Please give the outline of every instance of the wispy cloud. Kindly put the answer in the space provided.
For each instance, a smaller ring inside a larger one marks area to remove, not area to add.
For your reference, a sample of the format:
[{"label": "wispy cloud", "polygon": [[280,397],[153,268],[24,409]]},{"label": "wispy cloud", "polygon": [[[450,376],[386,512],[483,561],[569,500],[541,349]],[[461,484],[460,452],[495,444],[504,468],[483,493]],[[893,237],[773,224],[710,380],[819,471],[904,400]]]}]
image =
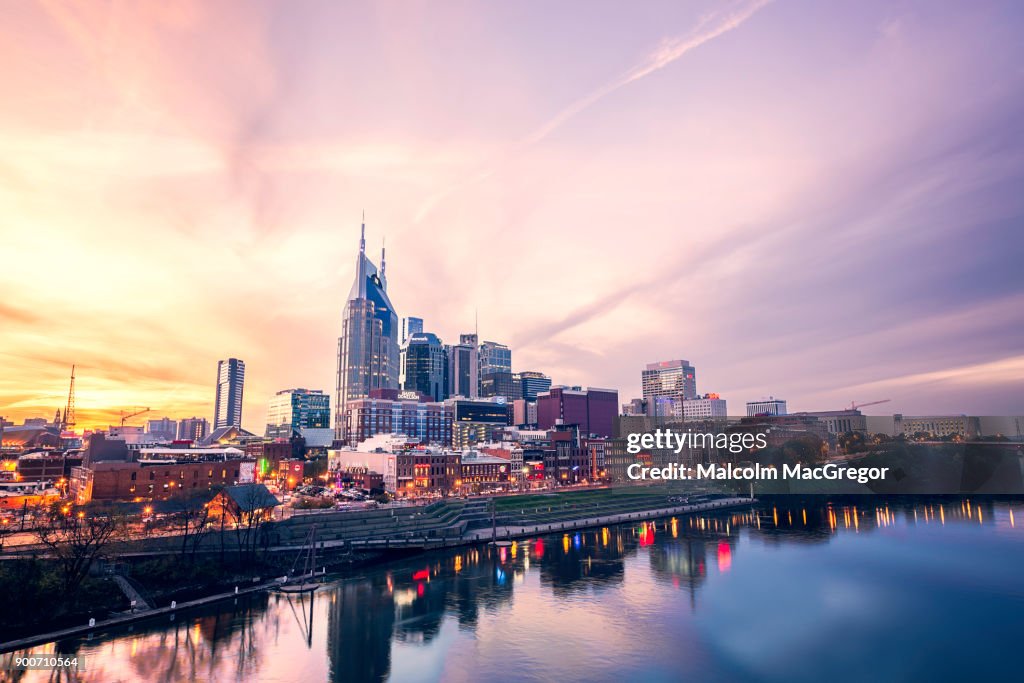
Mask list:
[{"label": "wispy cloud", "polygon": [[739,27],[772,0],[757,0],[751,3],[707,14],[701,18],[691,31],[683,35],[664,39],[645,59],[628,70],[623,74],[570,104],[505,152],[500,160],[491,160],[482,168],[435,193],[422,203],[415,217],[416,224],[422,222],[441,201],[470,184],[481,182],[494,175],[498,166],[525,149],[539,143],[580,113],[623,87],[642,79],[672,64],[694,49]]},{"label": "wispy cloud", "polygon": [[597,102],[623,87],[646,77],[670,65],[694,49],[740,26],[772,0],[759,0],[740,7],[705,15],[691,32],[684,35],[666,39],[643,61],[624,74],[574,102],[526,137],[521,143],[525,146],[536,144],[577,115]]}]

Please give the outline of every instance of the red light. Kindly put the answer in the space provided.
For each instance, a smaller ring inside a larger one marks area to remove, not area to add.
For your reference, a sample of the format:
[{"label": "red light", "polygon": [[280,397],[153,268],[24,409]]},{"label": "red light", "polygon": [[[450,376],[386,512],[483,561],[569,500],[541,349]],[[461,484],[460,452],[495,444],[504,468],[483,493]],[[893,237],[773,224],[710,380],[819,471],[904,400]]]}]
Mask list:
[{"label": "red light", "polygon": [[535,543],[534,548],[534,555],[538,560],[544,557],[544,544],[542,539],[538,539]]},{"label": "red light", "polygon": [[419,583],[417,587],[417,593],[418,597],[423,597],[425,592],[425,588],[423,583]]},{"label": "red light", "polygon": [[430,574],[428,569],[424,569],[418,571],[413,574],[413,580],[418,581],[423,581],[429,579]]}]

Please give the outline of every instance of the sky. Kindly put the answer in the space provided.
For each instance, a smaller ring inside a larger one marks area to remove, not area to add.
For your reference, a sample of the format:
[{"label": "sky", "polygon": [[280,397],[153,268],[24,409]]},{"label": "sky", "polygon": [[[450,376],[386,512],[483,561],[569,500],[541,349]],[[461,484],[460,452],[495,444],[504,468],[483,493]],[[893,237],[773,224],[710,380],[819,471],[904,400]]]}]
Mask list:
[{"label": "sky", "polygon": [[69,369],[75,363],[78,428],[104,425],[138,406],[153,409],[146,417],[212,416],[217,360],[235,356],[247,362],[243,426],[261,432],[268,399],[277,390],[301,386],[333,392],[337,344],[364,211],[371,255],[387,240],[389,294],[400,316],[417,315],[446,342],[472,330],[513,347],[513,370],[543,370],[557,383],[617,388],[623,401],[640,394],[640,370],[649,362],[682,357],[697,366],[698,391],[720,393],[739,414],[744,402],[772,395],[788,399],[790,410],[821,410],[890,398],[865,412],[1024,414],[1024,275],[1024,6],[1015,2],[459,2],[44,2],[3,3],[0,14],[0,415],[10,419],[51,415],[66,399]]}]

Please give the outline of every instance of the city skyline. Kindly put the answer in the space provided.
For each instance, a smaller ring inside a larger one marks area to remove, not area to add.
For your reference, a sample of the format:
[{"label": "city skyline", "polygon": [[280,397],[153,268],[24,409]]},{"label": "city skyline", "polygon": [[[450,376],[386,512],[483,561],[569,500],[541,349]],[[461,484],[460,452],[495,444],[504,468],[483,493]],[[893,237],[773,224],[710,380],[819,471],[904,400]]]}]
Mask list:
[{"label": "city skyline", "polygon": [[1019,8],[1010,3],[949,4],[933,14],[930,3],[835,5],[752,3],[547,8],[543,26],[532,12],[509,6],[312,5],[286,14],[266,4],[83,5],[23,4],[5,8],[0,54],[15,67],[0,74],[0,88],[12,95],[0,115],[0,209],[4,216],[0,414],[9,419],[50,415],[65,403],[70,365],[75,362],[78,424],[112,425],[127,406],[151,406],[155,416],[213,416],[215,362],[233,356],[247,361],[243,424],[261,430],[270,396],[291,385],[334,393],[336,350],[362,208],[375,241],[387,236],[391,296],[400,318],[418,316],[448,344],[472,329],[479,309],[480,336],[510,345],[516,370],[541,370],[559,384],[618,388],[622,402],[640,394],[640,373],[647,363],[686,357],[700,370],[698,392],[719,392],[733,407],[770,394],[788,399],[791,412],[890,398],[883,412],[1001,414],[1022,413],[1024,286],[1016,272],[1024,247],[1021,229],[1024,136]]}]

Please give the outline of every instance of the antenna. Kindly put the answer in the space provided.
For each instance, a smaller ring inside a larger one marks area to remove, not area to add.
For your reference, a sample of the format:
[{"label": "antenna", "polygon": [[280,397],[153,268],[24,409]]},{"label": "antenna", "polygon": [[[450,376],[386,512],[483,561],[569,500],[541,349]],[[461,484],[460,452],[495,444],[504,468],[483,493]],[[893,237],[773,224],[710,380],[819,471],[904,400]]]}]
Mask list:
[{"label": "antenna", "polygon": [[360,254],[365,253],[365,210],[363,210],[362,215],[361,229],[360,248]]},{"label": "antenna", "polygon": [[385,248],[385,242],[386,238],[382,237],[381,267],[381,274],[382,280],[385,276],[386,271]]},{"label": "antenna", "polygon": [[68,397],[66,406],[60,424],[61,432],[70,427],[75,426],[75,399],[74,395],[75,383],[75,365],[73,365],[71,373]]}]

